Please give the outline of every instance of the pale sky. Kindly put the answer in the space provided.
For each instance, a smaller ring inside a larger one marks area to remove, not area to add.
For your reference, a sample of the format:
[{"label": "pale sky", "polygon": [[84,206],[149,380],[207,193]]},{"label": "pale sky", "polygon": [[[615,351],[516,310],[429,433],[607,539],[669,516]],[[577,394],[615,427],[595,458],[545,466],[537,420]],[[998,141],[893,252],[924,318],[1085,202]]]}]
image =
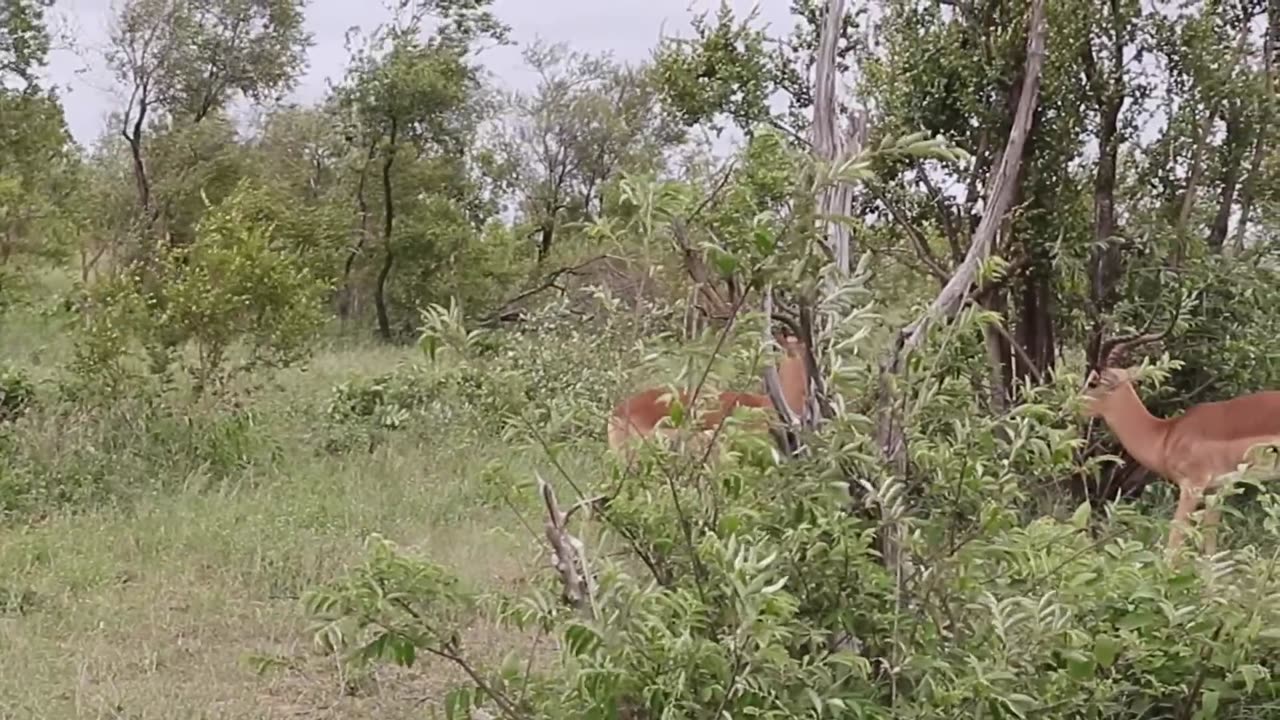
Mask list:
[{"label": "pale sky", "polygon": [[[521,46],[539,38],[551,42],[565,42],[577,50],[594,53],[608,51],[621,61],[638,61],[646,58],[661,34],[686,36],[689,31],[689,21],[694,12],[717,9],[720,0],[494,0],[495,13],[512,27],[514,40]],[[75,47],[56,49],[51,55],[47,78],[59,87],[70,129],[81,145],[90,146],[102,132],[107,113],[123,104],[102,58],[110,18],[119,0],[56,0],[52,21],[68,33]],[[344,34],[353,25],[367,31],[391,16],[382,0],[307,0],[307,24],[315,39],[309,53],[309,66],[294,93],[293,100],[307,102],[319,99],[326,92],[326,79],[340,80],[348,57],[344,45]],[[506,88],[519,89],[531,87],[532,75],[523,67],[518,46],[488,50],[481,58]],[[728,0],[734,9],[743,15],[754,5],[759,5],[759,22],[768,24],[778,35],[790,28],[789,0]]]}]

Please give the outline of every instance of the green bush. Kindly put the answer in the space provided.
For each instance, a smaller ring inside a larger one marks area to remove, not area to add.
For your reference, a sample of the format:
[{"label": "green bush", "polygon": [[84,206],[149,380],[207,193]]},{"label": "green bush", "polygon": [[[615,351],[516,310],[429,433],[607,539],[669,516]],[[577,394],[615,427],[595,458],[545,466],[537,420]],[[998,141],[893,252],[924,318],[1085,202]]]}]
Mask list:
[{"label": "green bush", "polygon": [[[119,374],[122,361],[138,343],[146,351],[153,373],[164,374],[175,359],[183,361],[198,391],[222,385],[232,376],[257,366],[283,366],[307,356],[324,319],[322,303],[325,286],[293,248],[274,242],[275,225],[255,222],[259,208],[251,185],[241,184],[228,198],[201,217],[193,244],[158,251],[154,260],[136,267],[134,273],[95,286],[87,322],[77,348],[81,374]],[[228,363],[236,347],[243,347],[246,355],[239,363]],[[195,358],[183,355],[188,349]]]},{"label": "green bush", "polygon": [[145,383],[133,383],[126,394],[112,396],[109,401],[90,403],[68,400],[45,403],[0,434],[0,517],[18,518],[128,504],[145,494],[183,489],[202,489],[209,485],[238,484],[255,475],[252,470],[273,467],[281,457],[280,437],[257,421],[255,410],[236,401],[199,404],[184,402]]}]

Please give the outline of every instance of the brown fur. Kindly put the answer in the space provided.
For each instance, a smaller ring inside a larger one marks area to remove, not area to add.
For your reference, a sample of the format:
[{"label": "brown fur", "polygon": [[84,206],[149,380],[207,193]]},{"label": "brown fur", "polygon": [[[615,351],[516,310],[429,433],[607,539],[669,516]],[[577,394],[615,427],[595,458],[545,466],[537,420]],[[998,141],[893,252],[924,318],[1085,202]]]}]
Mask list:
[{"label": "brown fur", "polygon": [[[625,398],[615,406],[608,422],[608,440],[610,448],[617,452],[623,451],[633,439],[642,439],[653,435],[657,426],[670,412],[670,391],[663,388],[648,388]],[[804,413],[808,379],[803,346],[797,338],[787,337],[781,343],[786,353],[779,365],[779,379],[784,398],[794,415],[801,418]],[[709,438],[721,424],[739,408],[744,407],[772,410],[772,404],[767,394],[725,391],[719,393],[713,406],[698,417],[696,426],[705,439]],[[749,426],[754,430],[766,431],[768,422],[765,418],[753,419]],[[679,394],[680,401],[687,407],[690,393],[683,389]]]},{"label": "brown fur", "polygon": [[[1233,472],[1244,462],[1247,451],[1254,445],[1280,443],[1280,391],[1265,391],[1194,406],[1178,417],[1161,419],[1152,416],[1135,391],[1129,370],[1108,368],[1091,376],[1085,395],[1088,415],[1103,418],[1124,447],[1144,467],[1176,484],[1180,492],[1168,541],[1168,552],[1172,556],[1182,544],[1182,526],[1207,494],[1220,487],[1223,476]],[[1220,515],[1214,508],[1205,512],[1205,552],[1212,554],[1216,545],[1213,535]]]}]

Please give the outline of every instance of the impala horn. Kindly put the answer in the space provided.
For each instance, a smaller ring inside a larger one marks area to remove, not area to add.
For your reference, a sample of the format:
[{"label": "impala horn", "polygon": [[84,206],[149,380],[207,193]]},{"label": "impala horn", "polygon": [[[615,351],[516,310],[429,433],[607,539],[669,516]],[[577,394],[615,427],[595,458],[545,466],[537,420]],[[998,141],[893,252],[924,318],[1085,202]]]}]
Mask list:
[{"label": "impala horn", "polygon": [[1101,343],[1097,354],[1100,364],[1099,368],[1116,367],[1119,362],[1126,359],[1132,350],[1140,346],[1163,340],[1176,326],[1183,305],[1179,301],[1168,325],[1163,331],[1156,333],[1149,333],[1154,317],[1150,319],[1142,330],[1134,334],[1111,339]]}]

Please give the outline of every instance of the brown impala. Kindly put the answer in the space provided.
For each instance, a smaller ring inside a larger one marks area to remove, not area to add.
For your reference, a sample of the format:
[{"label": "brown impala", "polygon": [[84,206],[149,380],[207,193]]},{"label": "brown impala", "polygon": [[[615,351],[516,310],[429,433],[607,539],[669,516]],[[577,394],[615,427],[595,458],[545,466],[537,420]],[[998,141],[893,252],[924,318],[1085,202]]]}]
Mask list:
[{"label": "brown impala", "polygon": [[[625,456],[629,454],[629,445],[633,439],[644,439],[656,433],[674,434],[675,430],[667,427],[658,428],[660,421],[668,416],[670,409],[670,390],[662,388],[648,388],[626,398],[615,406],[608,423],[608,441],[611,449]],[[783,396],[793,415],[800,418],[804,412],[808,378],[803,344],[796,337],[786,336],[779,341],[786,354],[779,365],[778,372]],[[705,412],[694,421],[704,439],[709,439],[724,421],[740,407],[771,409],[772,404],[767,394],[725,391],[719,394],[711,410]],[[768,428],[768,419],[760,418],[749,425],[752,429],[762,431]],[[679,394],[680,401],[687,406],[690,392],[683,389]]]},{"label": "brown impala", "polygon": [[[1225,476],[1236,471],[1254,446],[1280,444],[1280,391],[1265,391],[1192,406],[1181,417],[1157,418],[1149,412],[1133,387],[1131,370],[1115,366],[1133,347],[1162,339],[1168,332],[1112,339],[1103,345],[1099,354],[1101,367],[1088,376],[1085,393],[1088,415],[1102,418],[1123,446],[1142,466],[1172,482],[1179,488],[1179,497],[1168,539],[1167,554],[1171,559],[1183,542],[1183,526],[1202,501],[1205,495],[1219,488]],[[1206,510],[1204,517],[1204,552],[1211,555],[1216,549],[1215,533],[1220,512],[1216,509]]]}]

